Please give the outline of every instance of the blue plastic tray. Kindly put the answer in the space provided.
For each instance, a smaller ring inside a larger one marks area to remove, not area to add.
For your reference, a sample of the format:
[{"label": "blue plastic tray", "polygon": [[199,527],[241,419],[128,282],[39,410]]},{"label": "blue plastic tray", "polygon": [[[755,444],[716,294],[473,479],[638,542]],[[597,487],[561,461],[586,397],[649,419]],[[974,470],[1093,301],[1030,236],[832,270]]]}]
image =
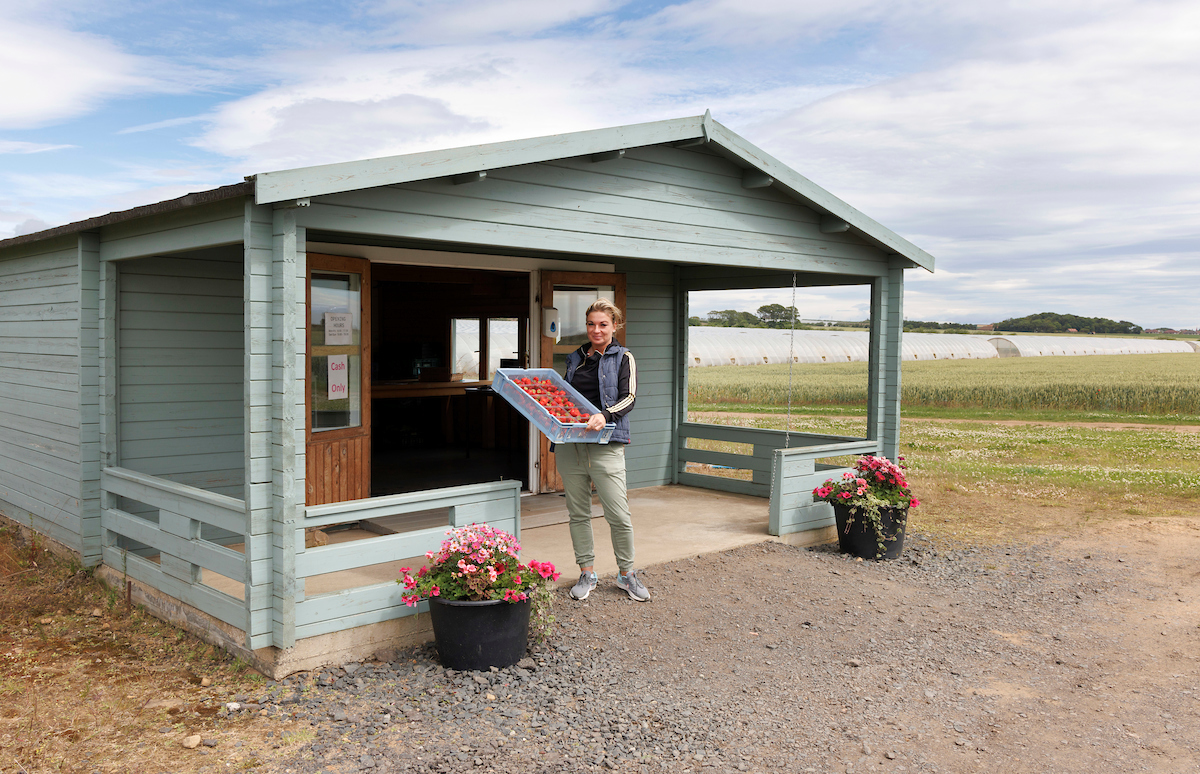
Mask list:
[{"label": "blue plastic tray", "polygon": [[537,368],[533,369],[497,369],[492,382],[492,389],[523,415],[553,443],[608,443],[615,429],[615,423],[608,423],[602,430],[588,430],[585,423],[564,423],[556,419],[531,396],[514,383],[516,378],[536,378],[540,380],[549,380],[556,386],[564,390],[579,409],[590,414],[599,413],[599,409],[587,400],[553,369]]}]

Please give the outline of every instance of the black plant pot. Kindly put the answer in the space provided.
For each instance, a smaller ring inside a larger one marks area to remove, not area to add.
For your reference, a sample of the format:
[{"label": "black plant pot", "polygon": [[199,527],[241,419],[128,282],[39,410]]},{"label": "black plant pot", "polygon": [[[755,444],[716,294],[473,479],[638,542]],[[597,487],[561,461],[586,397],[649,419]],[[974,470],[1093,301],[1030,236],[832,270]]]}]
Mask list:
[{"label": "black plant pot", "polygon": [[429,606],[437,650],[443,666],[457,670],[485,670],[491,667],[503,668],[514,664],[524,656],[527,648],[531,601],[509,602],[499,600],[477,601],[446,601],[438,597],[431,597]]},{"label": "black plant pot", "polygon": [[865,559],[894,559],[899,557],[902,552],[908,512],[908,508],[880,508],[880,515],[884,551],[880,556],[878,539],[875,530],[860,508],[852,515],[850,506],[833,505],[838,535],[840,551]]}]

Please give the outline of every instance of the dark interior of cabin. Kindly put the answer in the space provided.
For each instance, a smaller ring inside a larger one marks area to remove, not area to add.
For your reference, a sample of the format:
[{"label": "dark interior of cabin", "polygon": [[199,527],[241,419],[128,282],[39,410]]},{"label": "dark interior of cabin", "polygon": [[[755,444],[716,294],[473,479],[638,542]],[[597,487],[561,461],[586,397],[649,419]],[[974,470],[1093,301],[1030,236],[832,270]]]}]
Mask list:
[{"label": "dark interior of cabin", "polygon": [[372,454],[371,495],[376,496],[504,479],[522,481],[523,488],[529,488],[528,422],[490,389],[491,378],[497,367],[524,367],[528,362],[529,277],[526,273],[372,264],[371,341]]}]

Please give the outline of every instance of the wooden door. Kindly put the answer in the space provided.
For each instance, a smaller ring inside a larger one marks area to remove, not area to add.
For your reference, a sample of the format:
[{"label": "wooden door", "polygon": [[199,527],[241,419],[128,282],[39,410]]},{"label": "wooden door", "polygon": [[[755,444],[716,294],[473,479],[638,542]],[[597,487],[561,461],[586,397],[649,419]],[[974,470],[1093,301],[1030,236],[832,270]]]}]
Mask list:
[{"label": "wooden door", "polygon": [[[541,335],[540,362],[542,368],[553,368],[561,374],[565,374],[565,360],[567,355],[586,342],[585,313],[590,303],[601,297],[609,298],[628,317],[626,306],[626,279],[624,274],[545,271],[541,274],[541,308],[557,308],[560,322],[560,340],[556,343],[553,337]],[[554,463],[554,455],[550,453],[548,439],[539,433],[539,492],[562,492],[563,486]],[[624,345],[626,328],[616,331],[614,338]]]},{"label": "wooden door", "polygon": [[366,259],[308,254],[306,305],[308,320],[306,354],[306,505],[316,505],[370,497],[371,407],[370,263]]}]

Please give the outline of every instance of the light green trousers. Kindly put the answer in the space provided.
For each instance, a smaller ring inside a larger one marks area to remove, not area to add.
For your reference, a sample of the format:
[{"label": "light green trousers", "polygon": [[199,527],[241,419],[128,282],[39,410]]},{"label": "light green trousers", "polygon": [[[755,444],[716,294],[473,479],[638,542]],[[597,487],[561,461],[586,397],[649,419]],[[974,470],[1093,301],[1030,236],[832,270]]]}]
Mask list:
[{"label": "light green trousers", "polygon": [[570,531],[577,564],[581,567],[593,566],[595,562],[593,533],[591,523],[591,483],[594,482],[610,532],[615,556],[620,572],[624,573],[633,568],[635,556],[633,531],[626,490],[625,444],[616,443],[604,445],[592,443],[567,443],[554,446],[557,470],[563,482],[570,521]]}]

